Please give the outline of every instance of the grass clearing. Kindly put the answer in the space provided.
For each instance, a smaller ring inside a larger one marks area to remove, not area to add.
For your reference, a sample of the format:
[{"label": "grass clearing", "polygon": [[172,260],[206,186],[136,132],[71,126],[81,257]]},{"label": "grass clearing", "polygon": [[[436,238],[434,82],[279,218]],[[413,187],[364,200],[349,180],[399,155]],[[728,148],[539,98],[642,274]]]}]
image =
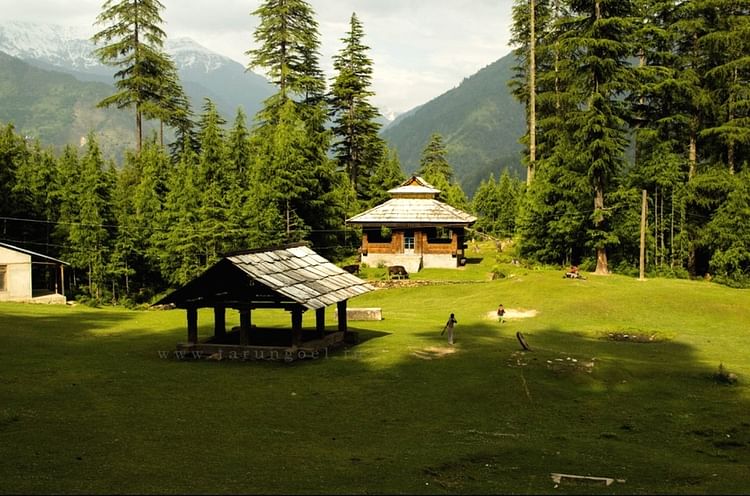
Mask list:
[{"label": "grass clearing", "polygon": [[[148,311],[0,304],[0,493],[397,493],[744,494],[750,479],[750,353],[750,292],[699,282],[654,279],[643,282],[619,276],[561,279],[562,272],[505,267],[506,279],[488,280],[490,253],[482,260],[454,273],[453,283],[382,289],[351,301],[349,306],[382,308],[384,321],[349,323],[363,338],[360,345],[318,359],[289,363],[178,360],[161,356],[186,338],[183,311]],[[258,325],[287,326],[289,317],[282,311],[259,311],[252,317]],[[586,480],[553,482],[551,472],[626,480],[607,486]],[[488,316],[502,302],[508,310],[536,313],[501,323]],[[456,345],[451,348],[440,332],[451,311],[457,316]],[[211,334],[211,310],[199,312],[200,336]],[[533,351],[522,352],[514,333],[522,331]],[[731,384],[717,380],[720,366],[739,380]],[[424,281],[451,276],[425,271],[418,276]],[[227,326],[238,325],[236,312],[227,312]],[[622,336],[657,336],[646,343]],[[314,315],[305,314],[304,326],[314,326]]]}]

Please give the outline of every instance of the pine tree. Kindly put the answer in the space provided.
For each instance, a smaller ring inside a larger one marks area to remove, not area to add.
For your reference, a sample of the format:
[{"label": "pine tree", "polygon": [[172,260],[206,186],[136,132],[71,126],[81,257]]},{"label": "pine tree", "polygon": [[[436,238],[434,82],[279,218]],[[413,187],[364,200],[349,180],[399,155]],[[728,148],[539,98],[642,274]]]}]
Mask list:
[{"label": "pine tree", "polygon": [[367,205],[369,209],[389,199],[390,195],[388,191],[398,186],[404,182],[405,178],[400,162],[398,154],[395,150],[390,150],[386,147],[382,153],[377,166],[370,181],[370,201]]},{"label": "pine tree", "polygon": [[729,2],[725,0],[707,0],[698,3],[702,8],[702,13],[708,28],[707,32],[697,39],[697,44],[704,51],[708,66],[704,76],[710,93],[716,117],[701,133],[703,137],[716,140],[720,147],[719,161],[724,162],[730,173],[736,172],[740,165],[738,161],[743,159],[750,151],[750,0],[737,0]]},{"label": "pine tree", "polygon": [[226,123],[210,99],[206,99],[199,123],[198,137],[200,144],[200,152],[198,156],[198,173],[196,185],[201,190],[198,222],[197,227],[207,266],[216,261],[221,253],[227,250],[234,234],[229,224],[230,214],[230,203],[234,185],[226,146],[224,126]]},{"label": "pine tree", "polygon": [[111,230],[114,220],[111,214],[111,197],[114,176],[112,171],[105,171],[104,161],[95,137],[92,132],[88,137],[86,152],[80,161],[80,174],[73,206],[73,220],[70,224],[66,246],[67,258],[74,267],[85,271],[87,275],[87,293],[97,301],[101,301],[108,274],[108,265],[110,252]]},{"label": "pine tree", "polygon": [[333,131],[335,139],[333,149],[339,169],[345,171],[359,198],[367,201],[370,197],[368,180],[383,152],[384,142],[378,135],[380,124],[375,121],[380,112],[367,100],[375,94],[370,90],[372,74],[372,62],[367,55],[369,48],[362,43],[364,32],[361,23],[353,13],[350,20],[350,29],[343,41],[344,46],[334,58],[334,70],[338,71],[331,88],[330,103],[330,112],[333,119]]},{"label": "pine tree", "polygon": [[158,224],[163,228],[154,232],[154,251],[159,262],[159,269],[164,280],[173,286],[185,284],[200,273],[205,266],[204,248],[197,228],[201,197],[200,191],[197,185],[198,165],[198,157],[190,147],[185,147],[178,162],[168,175],[166,181],[166,192],[162,211],[158,218]]},{"label": "pine tree", "polygon": [[280,108],[287,99],[320,99],[324,92],[325,82],[317,61],[317,54],[319,47],[318,25],[314,18],[314,12],[308,3],[303,0],[267,0],[251,14],[260,17],[260,23],[253,35],[258,47],[245,52],[251,57],[248,69],[257,68],[265,69],[269,78],[280,90],[266,100],[264,109],[258,116],[261,122],[274,122]]},{"label": "pine tree", "polygon": [[622,98],[633,86],[634,81],[628,58],[634,52],[630,42],[634,27],[633,18],[634,7],[631,1],[608,2],[601,0],[586,0],[573,3],[573,17],[565,21],[566,30],[561,39],[563,53],[561,69],[570,81],[570,97],[578,99],[577,109],[567,114],[568,131],[578,150],[572,163],[586,178],[592,191],[594,208],[588,233],[588,243],[596,249],[596,273],[608,273],[607,247],[616,243],[608,221],[611,211],[606,205],[606,195],[615,188],[618,175],[624,161],[624,151],[627,144],[627,127],[628,107]]},{"label": "pine tree", "polygon": [[21,217],[25,219],[41,221],[37,222],[20,221],[14,222],[13,236],[20,240],[24,240],[37,244],[37,249],[51,255],[55,255],[58,251],[52,242],[52,227],[57,218],[57,207],[55,203],[53,186],[56,182],[57,162],[51,151],[42,149],[40,142],[36,141],[32,146],[26,147],[27,151],[19,156],[21,160],[17,162],[16,175],[11,194],[15,194],[16,207]]},{"label": "pine tree", "polygon": [[[13,218],[20,217],[22,212],[18,207],[18,193],[15,188],[19,165],[25,161],[28,154],[25,142],[16,134],[12,124],[7,124],[0,132],[0,216]],[[3,228],[0,232],[5,240],[10,239],[17,233],[12,224],[8,229],[8,219],[3,219]]]},{"label": "pine tree", "polygon": [[434,133],[423,151],[420,161],[420,167],[417,174],[423,178],[437,189],[441,190],[440,198],[447,203],[457,208],[464,209],[469,209],[468,199],[458,183],[455,181],[453,169],[447,160],[447,150],[443,142],[442,136],[438,133]]},{"label": "pine tree", "polygon": [[515,227],[521,193],[521,183],[516,179],[511,178],[505,170],[496,183],[493,175],[487,180],[482,181],[472,200],[472,206],[478,217],[476,228],[481,231],[497,236],[510,237],[515,233]]},{"label": "pine tree", "polygon": [[709,222],[705,231],[705,237],[712,253],[709,269],[718,276],[719,281],[735,285],[747,287],[750,282],[750,171],[744,170],[731,179],[732,189],[728,195],[727,201],[722,204]]},{"label": "pine tree", "polygon": [[110,273],[124,283],[124,294],[129,297],[136,295],[138,300],[142,300],[150,294],[152,290],[161,288],[162,282],[158,268],[160,252],[155,243],[158,233],[164,228],[159,222],[162,216],[167,188],[166,182],[171,167],[169,158],[163,148],[154,141],[148,140],[140,155],[128,154],[125,165],[118,175],[113,200],[117,228],[110,260]]},{"label": "pine tree", "polygon": [[117,92],[101,101],[99,107],[108,107],[114,105],[118,108],[135,107],[137,151],[141,150],[143,134],[143,116],[162,116],[158,110],[176,89],[165,80],[165,75],[173,75],[173,65],[170,60],[162,51],[165,35],[160,26],[163,22],[159,14],[164,7],[159,0],[108,0],[103,4],[101,13],[97,17],[96,24],[106,26],[92,37],[94,44],[104,44],[95,50],[95,54],[103,64],[121,68],[115,75],[115,85]]},{"label": "pine tree", "polygon": [[298,241],[305,238],[310,228],[302,216],[310,191],[315,190],[314,179],[305,155],[305,149],[308,145],[308,138],[305,124],[297,113],[295,104],[289,99],[280,110],[278,124],[263,128],[258,136],[262,147],[259,151],[259,159],[255,169],[254,184],[265,184],[257,191],[261,199],[265,196],[266,203],[272,204],[284,219],[283,234],[286,242]]},{"label": "pine tree", "polygon": [[191,126],[190,117],[191,112],[188,98],[180,82],[177,69],[171,57],[167,54],[162,54],[164,59],[164,65],[155,72],[158,85],[155,89],[151,100],[143,105],[144,117],[158,119],[160,123],[159,135],[160,145],[164,146],[164,124],[182,132]]},{"label": "pine tree", "polygon": [[[312,8],[304,0],[267,0],[253,13],[260,16],[260,24],[254,35],[259,48],[246,52],[251,56],[250,67],[264,68],[273,82],[279,87],[278,92],[264,102],[264,107],[256,116],[257,126],[253,133],[258,156],[253,173],[256,182],[261,181],[266,184],[258,189],[254,205],[272,205],[273,213],[265,224],[277,226],[280,219],[283,225],[282,234],[288,242],[308,238],[317,246],[331,246],[336,238],[335,232],[343,227],[343,215],[335,193],[337,181],[334,165],[327,155],[330,145],[331,133],[326,128],[325,80],[318,64],[319,35]],[[277,239],[279,233],[267,233],[266,237]]]}]

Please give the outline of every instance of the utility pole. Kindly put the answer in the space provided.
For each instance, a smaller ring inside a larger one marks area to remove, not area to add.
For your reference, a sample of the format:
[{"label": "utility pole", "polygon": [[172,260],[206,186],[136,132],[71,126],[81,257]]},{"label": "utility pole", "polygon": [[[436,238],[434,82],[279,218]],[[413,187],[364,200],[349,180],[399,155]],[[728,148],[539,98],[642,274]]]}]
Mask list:
[{"label": "utility pole", "polygon": [[640,273],[639,280],[645,280],[645,257],[646,249],[645,245],[646,231],[647,207],[647,191],[643,189],[642,196],[642,209],[641,216],[640,239]]}]

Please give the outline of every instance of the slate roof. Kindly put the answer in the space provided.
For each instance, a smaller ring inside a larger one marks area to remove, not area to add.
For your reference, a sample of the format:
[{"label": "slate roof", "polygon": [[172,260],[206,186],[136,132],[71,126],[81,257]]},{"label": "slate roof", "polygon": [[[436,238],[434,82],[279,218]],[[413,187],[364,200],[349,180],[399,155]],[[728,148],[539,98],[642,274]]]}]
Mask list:
[{"label": "slate roof", "polygon": [[[279,248],[248,251],[228,255],[200,276],[161,300],[157,304],[171,303],[181,306],[231,300],[248,303],[263,301],[268,302],[270,296],[279,301],[292,301],[310,309],[319,309],[374,290],[372,286],[330,262],[305,245],[298,244]],[[255,283],[259,284],[264,289],[258,289]]]},{"label": "slate roof", "polygon": [[457,225],[470,225],[477,221],[476,217],[461,210],[431,198],[393,198],[369,210],[348,219],[346,223],[355,224],[374,224],[381,225],[414,224]]},{"label": "slate roof", "polygon": [[319,309],[374,290],[372,286],[355,276],[345,271],[319,255],[307,246],[301,245],[278,250],[259,252],[250,252],[227,257],[233,264],[248,274],[255,280],[263,284],[274,291],[286,296],[310,309]]},{"label": "slate roof", "polygon": [[422,197],[424,196],[433,198],[439,194],[440,190],[436,188],[419,176],[413,176],[401,185],[388,191],[389,194],[393,197],[409,196],[414,195]]},{"label": "slate roof", "polygon": [[418,176],[413,176],[400,186],[388,191],[394,197],[371,209],[350,218],[346,222],[351,224],[396,225],[402,224],[419,225],[470,225],[477,221],[475,216],[444,203],[434,198],[440,191]]}]

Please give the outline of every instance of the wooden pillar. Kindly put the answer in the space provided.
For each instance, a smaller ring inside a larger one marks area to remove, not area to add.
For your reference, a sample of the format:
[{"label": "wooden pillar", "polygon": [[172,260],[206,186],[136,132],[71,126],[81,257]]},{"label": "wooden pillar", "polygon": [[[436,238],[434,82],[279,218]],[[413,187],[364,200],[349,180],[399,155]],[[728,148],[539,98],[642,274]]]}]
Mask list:
[{"label": "wooden pillar", "polygon": [[325,307],[316,309],[316,329],[318,336],[322,338],[325,333]]},{"label": "wooden pillar", "polygon": [[291,310],[292,326],[292,345],[298,345],[301,343],[302,325],[302,321],[303,311],[302,307],[296,307]]},{"label": "wooden pillar", "polygon": [[244,308],[239,310],[240,318],[240,327],[239,331],[240,337],[240,345],[245,346],[249,345],[249,340],[251,325],[251,308]]},{"label": "wooden pillar", "polygon": [[65,296],[65,290],[64,271],[64,267],[61,263],[60,268],[61,288],[60,294],[64,296]]},{"label": "wooden pillar", "polygon": [[344,300],[337,303],[338,319],[338,330],[341,332],[346,332],[348,327],[347,326],[347,300]]},{"label": "wooden pillar", "polygon": [[215,323],[214,334],[216,338],[220,338],[225,336],[226,332],[226,320],[225,307],[220,305],[214,307],[214,319]]},{"label": "wooden pillar", "polygon": [[188,343],[193,344],[198,344],[198,311],[196,307],[189,307],[186,309],[187,313],[187,323]]}]

